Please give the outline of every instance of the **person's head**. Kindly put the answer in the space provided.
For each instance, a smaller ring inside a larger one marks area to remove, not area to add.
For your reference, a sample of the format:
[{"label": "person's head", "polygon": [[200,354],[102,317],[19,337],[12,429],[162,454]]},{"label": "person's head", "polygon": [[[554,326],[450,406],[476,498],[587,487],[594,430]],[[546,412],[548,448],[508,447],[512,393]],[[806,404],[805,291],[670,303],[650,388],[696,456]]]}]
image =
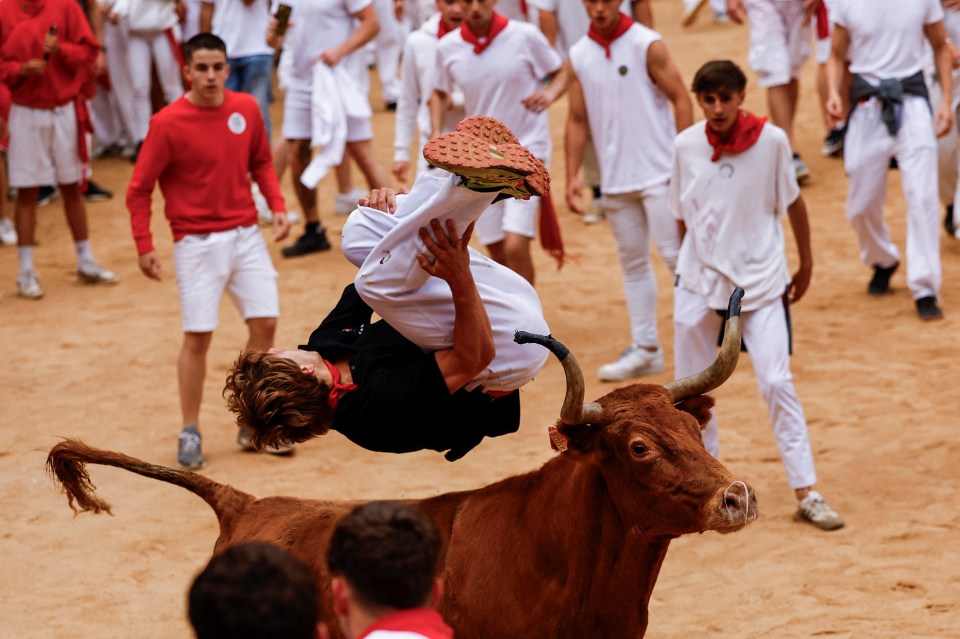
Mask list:
[{"label": "person's head", "polygon": [[272,348],[270,352],[248,351],[241,353],[228,373],[223,393],[229,410],[235,414],[238,425],[251,429],[251,442],[258,448],[302,442],[327,432],[332,423],[334,410],[328,401],[330,392],[329,375],[319,354],[309,351],[280,351]]},{"label": "person's head", "polygon": [[218,37],[209,33],[201,33],[190,38],[183,46],[185,62],[182,72],[190,87],[189,101],[199,106],[208,107],[218,106],[223,103],[225,83],[230,71],[227,60],[226,44]]},{"label": "person's head", "polygon": [[318,625],[320,617],[318,589],[314,575],[303,563],[273,545],[262,543],[242,543],[228,548],[214,557],[195,579],[188,593],[188,614],[198,639],[315,639],[318,635]]},{"label": "person's head", "polygon": [[591,25],[595,30],[602,34],[605,34],[615,29],[619,23],[620,17],[620,8],[622,3],[615,0],[583,0],[584,6],[590,19]]},{"label": "person's head", "polygon": [[439,532],[431,520],[424,514],[407,505],[394,502],[370,502],[355,509],[338,523],[333,533],[327,556],[327,562],[332,579],[335,612],[342,623],[355,606],[368,616],[377,617],[392,611],[437,605],[441,594],[441,586],[437,576],[441,544]]},{"label": "person's head", "polygon": [[699,69],[695,75],[692,86],[698,103],[711,130],[722,136],[728,134],[736,123],[740,108],[743,104],[747,79],[742,70],[730,60],[708,62]]},{"label": "person's head", "polygon": [[471,30],[478,35],[485,35],[488,31],[492,21],[497,0],[457,0],[461,5],[464,18]]},{"label": "person's head", "polygon": [[436,0],[436,10],[441,14],[441,19],[445,24],[448,29],[454,29],[459,27],[463,23],[465,12],[465,4],[459,0]]}]

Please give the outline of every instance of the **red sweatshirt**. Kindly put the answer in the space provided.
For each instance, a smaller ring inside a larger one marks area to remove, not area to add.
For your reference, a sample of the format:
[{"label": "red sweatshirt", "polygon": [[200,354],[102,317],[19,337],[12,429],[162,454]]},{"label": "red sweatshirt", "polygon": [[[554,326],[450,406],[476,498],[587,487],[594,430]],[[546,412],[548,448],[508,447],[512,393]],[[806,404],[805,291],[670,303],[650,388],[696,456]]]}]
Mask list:
[{"label": "red sweatshirt", "polygon": [[432,609],[419,608],[399,611],[383,616],[364,630],[356,639],[388,639],[401,632],[406,637],[421,637],[425,639],[454,639],[453,631],[443,620],[439,613]]},{"label": "red sweatshirt", "polygon": [[139,255],[154,250],[150,225],[152,191],[157,180],[165,200],[165,213],[176,241],[187,235],[224,231],[257,223],[257,213],[250,191],[250,174],[259,186],[273,211],[286,211],[273,166],[272,156],[259,106],[252,96],[227,90],[222,106],[210,108],[196,106],[183,97],[164,108],[152,118],[127,191],[126,203],[131,215],[131,226]]},{"label": "red sweatshirt", "polygon": [[[99,45],[92,32],[82,10],[76,0],[0,0],[0,80],[12,90],[12,103],[33,108],[51,109],[75,101],[92,73],[92,65],[99,51]],[[43,41],[53,24],[57,25],[58,51],[50,56],[45,72],[39,75],[21,76],[20,72],[24,63],[30,60],[43,58]]]}]

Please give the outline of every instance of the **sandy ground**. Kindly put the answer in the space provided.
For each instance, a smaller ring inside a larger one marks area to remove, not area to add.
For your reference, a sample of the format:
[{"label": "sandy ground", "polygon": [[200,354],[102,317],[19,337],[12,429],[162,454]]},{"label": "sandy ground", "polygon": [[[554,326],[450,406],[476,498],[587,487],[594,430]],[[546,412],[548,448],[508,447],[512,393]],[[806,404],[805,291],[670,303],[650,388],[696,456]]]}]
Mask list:
[{"label": "sandy ground", "polygon": [[[649,637],[960,637],[960,492],[960,444],[957,439],[960,308],[960,242],[943,240],[945,321],[925,325],[917,319],[901,272],[894,279],[895,294],[878,300],[864,294],[869,271],[858,262],[855,240],[844,218],[845,181],[839,161],[819,158],[822,130],[812,88],[812,65],[807,70],[796,139],[815,176],[803,193],[811,214],[816,265],[812,289],[795,310],[795,379],[810,425],[822,490],[848,522],[843,531],[823,533],[793,520],[794,506],[747,356],[718,393],[724,463],[759,489],[762,518],[734,536],[707,534],[674,541],[650,605]],[[42,470],[47,449],[66,436],[163,464],[173,464],[179,417],[174,369],[181,334],[168,231],[161,214],[153,223],[167,276],[159,285],[139,274],[122,196],[132,167],[120,159],[98,161],[95,177],[119,194],[113,201],[89,206],[95,252],[123,281],[113,288],[87,288],[75,283],[73,252],[58,202],[41,210],[36,257],[47,294],[39,303],[15,297],[16,250],[0,247],[0,390],[2,526],[0,530],[0,635],[12,637],[188,637],[183,592],[208,557],[217,534],[216,520],[205,503],[178,488],[99,466],[91,472],[102,496],[114,505],[115,517],[85,515],[75,519]],[[302,446],[292,458],[241,453],[220,394],[224,372],[245,340],[245,328],[227,302],[211,349],[202,418],[208,476],[261,496],[284,494],[315,498],[390,498],[423,496],[478,486],[539,465],[551,456],[545,429],[558,414],[563,388],[560,367],[552,364],[524,392],[524,417],[519,435],[487,441],[455,465],[432,453],[392,456],[365,452],[335,433]],[[573,349],[588,373],[588,396],[599,396],[611,390],[592,375],[597,366],[616,357],[627,341],[625,310],[611,234],[605,224],[585,227],[563,209],[562,225],[569,248],[578,258],[560,271],[538,253],[539,288],[553,333]],[[277,343],[299,344],[332,304],[354,270],[337,252],[285,261],[274,245],[283,309]],[[657,0],[654,14],[688,81],[707,58],[746,59],[746,29],[714,25],[706,15],[689,31],[677,28],[680,2]],[[671,362],[671,292],[665,270],[657,263],[661,288],[659,313],[664,346]],[[903,202],[895,172],[887,210],[896,240],[903,246]],[[380,160],[390,160],[392,121],[374,99]],[[565,103],[550,112],[557,149],[561,147]],[[763,93],[753,84],[747,105],[763,114]],[[556,155],[554,193],[562,201],[562,155]],[[325,215],[336,242],[343,219]],[[331,211],[333,186],[322,184],[324,204]],[[652,381],[668,381],[669,370]]]}]

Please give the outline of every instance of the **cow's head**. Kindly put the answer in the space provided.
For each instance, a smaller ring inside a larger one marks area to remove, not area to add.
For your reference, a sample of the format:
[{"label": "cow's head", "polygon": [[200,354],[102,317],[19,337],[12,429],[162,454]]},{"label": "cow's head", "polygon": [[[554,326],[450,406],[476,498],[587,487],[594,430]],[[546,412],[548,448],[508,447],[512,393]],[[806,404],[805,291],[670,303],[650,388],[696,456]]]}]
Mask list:
[{"label": "cow's head", "polygon": [[711,530],[726,532],[738,530],[757,517],[757,501],[753,489],[745,482],[737,479],[704,448],[700,432],[709,420],[713,399],[703,394],[720,386],[734,370],[740,348],[739,302],[742,290],[732,296],[723,345],[715,362],[702,373],[664,385],[636,384],[613,391],[595,402],[585,403],[582,371],[571,353],[554,340],[525,339],[542,342],[561,358],[567,377],[567,392],[560,419],[550,436],[555,448],[583,463],[595,464],[603,476],[610,495],[627,527],[652,535],[674,535]]}]

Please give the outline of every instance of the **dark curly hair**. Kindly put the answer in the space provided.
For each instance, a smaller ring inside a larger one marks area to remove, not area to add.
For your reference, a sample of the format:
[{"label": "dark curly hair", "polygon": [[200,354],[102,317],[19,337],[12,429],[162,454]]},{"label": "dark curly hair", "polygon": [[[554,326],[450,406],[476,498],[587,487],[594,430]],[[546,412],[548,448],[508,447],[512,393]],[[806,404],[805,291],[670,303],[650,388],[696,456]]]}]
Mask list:
[{"label": "dark curly hair", "polygon": [[227,375],[223,393],[229,410],[236,415],[237,423],[252,430],[251,441],[256,448],[298,443],[326,433],[333,421],[333,410],[328,403],[329,386],[313,377],[305,375],[295,362],[272,354],[256,351],[244,351],[240,355]]}]

